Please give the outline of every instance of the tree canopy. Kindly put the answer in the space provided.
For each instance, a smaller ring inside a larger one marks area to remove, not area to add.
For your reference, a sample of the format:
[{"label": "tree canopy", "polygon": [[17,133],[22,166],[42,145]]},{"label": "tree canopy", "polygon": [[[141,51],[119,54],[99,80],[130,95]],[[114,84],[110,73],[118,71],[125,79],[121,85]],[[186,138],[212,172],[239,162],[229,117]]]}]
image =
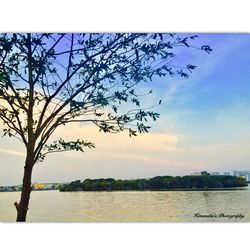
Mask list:
[{"label": "tree canopy", "polygon": [[246,179],[241,177],[231,176],[213,176],[209,175],[193,176],[187,176],[180,177],[182,176],[157,176],[152,178],[146,179],[120,180],[116,180],[112,178],[90,179],[86,179],[83,181],[77,180],[63,186],[60,190],[63,191],[113,191],[140,190],[156,190],[187,189],[187,190],[195,188],[201,189],[212,188],[227,188],[244,187],[248,185]]},{"label": "tree canopy", "polygon": [[[152,81],[155,76],[163,77],[168,76],[173,77],[178,75],[187,78],[196,66],[191,64],[185,65],[174,65],[175,53],[175,48],[182,46],[188,48],[192,47],[191,41],[197,38],[197,36],[184,37],[174,34],[129,34],[125,33],[109,34],[24,34],[0,34],[0,116],[4,126],[4,135],[13,136],[19,139],[28,147],[30,139],[35,141],[35,162],[43,160],[45,155],[49,153],[71,150],[78,150],[83,151],[84,147],[94,147],[94,143],[83,140],[71,141],[67,142],[63,139],[47,144],[50,137],[57,127],[73,122],[91,122],[99,127],[100,131],[114,133],[127,130],[130,136],[134,136],[138,133],[147,132],[150,127],[145,124],[149,118],[155,121],[160,115],[152,110],[144,110],[140,101],[140,96],[136,91],[136,85],[140,82]],[[119,112],[124,103],[135,106],[126,112]],[[210,53],[212,48],[203,45],[197,49]]]}]

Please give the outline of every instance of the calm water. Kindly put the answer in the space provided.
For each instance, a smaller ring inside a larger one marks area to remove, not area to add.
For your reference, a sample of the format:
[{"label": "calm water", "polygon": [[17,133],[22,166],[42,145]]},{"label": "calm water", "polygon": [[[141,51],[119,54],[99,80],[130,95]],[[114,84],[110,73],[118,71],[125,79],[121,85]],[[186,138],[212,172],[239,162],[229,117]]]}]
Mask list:
[{"label": "calm water", "polygon": [[[30,206],[27,221],[34,222],[203,222],[201,221],[232,222],[239,221],[243,222],[250,221],[250,189],[246,188],[241,190],[221,191],[192,191],[144,192],[129,191],[125,192],[70,192],[48,191],[37,191],[32,193]],[[0,221],[10,222],[15,221],[15,209],[13,205],[14,201],[19,201],[20,192],[13,192],[9,193],[5,193],[0,193]],[[245,217],[243,219],[213,218],[215,217],[208,218],[194,217],[194,213],[199,213],[203,215],[207,215],[211,213],[219,216],[220,213],[234,215],[242,213]]]}]

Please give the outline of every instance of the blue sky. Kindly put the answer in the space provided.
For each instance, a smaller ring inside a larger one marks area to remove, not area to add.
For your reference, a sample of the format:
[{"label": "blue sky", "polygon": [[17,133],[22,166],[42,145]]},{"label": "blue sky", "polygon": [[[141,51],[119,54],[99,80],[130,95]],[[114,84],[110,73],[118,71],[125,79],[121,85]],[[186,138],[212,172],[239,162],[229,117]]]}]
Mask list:
[{"label": "blue sky", "polygon": [[[193,59],[191,55],[192,63],[198,66],[198,67],[189,79],[180,81],[173,79],[170,85],[162,78],[159,87],[159,92],[163,93],[162,96],[166,101],[166,105],[160,109],[162,114],[172,114],[176,116],[179,122],[176,126],[184,131],[193,130],[201,133],[206,129],[208,133],[218,130],[224,130],[226,120],[220,125],[218,119],[224,114],[226,119],[230,122],[234,121],[238,127],[248,129],[249,113],[248,109],[250,100],[250,82],[249,78],[250,60],[250,36],[247,34],[200,34],[199,39],[203,42],[207,42],[213,49],[212,54],[208,55],[201,54],[196,51],[192,51]],[[175,90],[170,90],[172,86]]]},{"label": "blue sky", "polygon": [[[157,175],[182,175],[204,170],[221,172],[237,170],[250,170],[250,76],[250,34],[198,34],[197,44],[210,45],[214,51],[210,54],[193,49],[180,50],[176,62],[178,64],[192,64],[198,66],[189,79],[165,78],[156,79],[146,87],[140,88],[154,89],[153,94],[144,100],[146,106],[156,103],[162,98],[163,104],[155,109],[161,114],[160,120],[153,124],[150,134],[131,139],[126,135],[107,135],[99,134],[97,129],[91,126],[84,127],[77,125],[67,130],[57,130],[55,137],[65,137],[70,139],[78,137],[95,142],[97,148],[84,154],[74,153],[63,154],[59,158],[56,154],[48,157],[45,162],[36,166],[33,177],[34,182],[67,181],[79,179],[103,177],[126,178],[149,177]],[[4,138],[0,138],[1,175],[0,180],[0,185],[21,183],[22,169],[24,158],[24,149],[18,142]]]}]

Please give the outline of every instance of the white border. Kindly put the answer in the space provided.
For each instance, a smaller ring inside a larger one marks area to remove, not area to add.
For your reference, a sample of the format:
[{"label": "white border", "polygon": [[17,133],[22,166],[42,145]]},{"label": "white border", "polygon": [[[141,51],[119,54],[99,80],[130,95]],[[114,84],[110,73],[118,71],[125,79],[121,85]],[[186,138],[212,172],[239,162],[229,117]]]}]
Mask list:
[{"label": "white border", "polygon": [[88,32],[113,31],[125,31],[143,32],[162,31],[181,32],[185,31],[194,32],[250,32],[248,0],[243,0],[234,1],[230,0],[211,0],[207,1],[197,0],[178,0],[174,1],[162,0],[142,0],[128,0],[124,1],[114,0],[97,0],[89,1],[83,0],[59,1],[45,0],[41,1],[23,0],[2,1],[1,4],[1,14],[0,31],[18,31],[43,32],[52,31],[71,32],[84,31]]},{"label": "white border", "polygon": [[[17,0],[1,2],[1,11],[0,32],[20,31],[41,32],[48,31],[75,32],[79,31],[92,32],[119,31],[150,32],[154,31],[189,32],[250,32],[248,1],[220,1],[216,0],[204,1],[199,0],[169,1],[158,0],[150,1],[128,0],[124,1],[112,0],[102,0],[85,1],[81,0],[61,1],[44,0],[40,1]],[[21,225],[0,223],[0,249],[77,249],[142,249],[204,249],[240,249],[248,246],[249,230],[249,223],[215,224],[148,224],[144,223],[140,224],[133,223],[129,224],[62,224],[29,224]]]},{"label": "white border", "polygon": [[144,250],[161,249],[190,249],[194,250],[229,249],[246,249],[248,244],[249,232],[249,224],[245,223],[241,224],[236,223],[220,224],[221,223],[213,224],[204,223],[198,224],[179,223],[160,224],[154,223],[150,224],[146,223],[126,223],[108,224],[102,223],[98,224],[94,223],[57,223],[48,224],[44,223],[37,224],[31,223],[22,225],[18,224],[1,224],[0,230],[1,238],[0,243],[1,249],[34,249],[38,250],[51,249],[100,249],[104,250],[117,249],[121,250],[136,249]]}]

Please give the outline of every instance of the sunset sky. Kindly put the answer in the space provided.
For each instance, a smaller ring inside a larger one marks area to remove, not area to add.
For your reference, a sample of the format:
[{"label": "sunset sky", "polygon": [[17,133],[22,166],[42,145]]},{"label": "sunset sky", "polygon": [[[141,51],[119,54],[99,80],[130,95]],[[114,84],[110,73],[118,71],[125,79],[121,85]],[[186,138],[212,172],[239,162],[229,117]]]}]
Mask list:
[{"label": "sunset sky", "polygon": [[[121,133],[116,135],[99,133],[97,128],[91,125],[85,126],[75,124],[66,128],[59,128],[53,138],[75,139],[79,138],[95,142],[96,149],[87,150],[83,153],[74,152],[54,154],[49,155],[44,162],[36,165],[34,169],[33,182],[60,182],[78,179],[107,177],[120,178],[126,178],[151,177],[159,175],[183,175],[202,170],[223,172],[236,170],[250,170],[250,60],[250,34],[199,34],[198,43],[211,45],[213,52],[209,55],[203,51],[188,49],[177,57],[177,62],[183,63],[187,62],[198,66],[189,79],[164,78],[156,79],[146,86],[139,86],[140,90],[154,89],[153,94],[144,98],[144,107],[150,106],[162,99],[162,105],[154,109],[162,115],[157,122],[153,123],[149,134],[143,134],[137,137],[130,138],[127,134]],[[18,140],[0,137],[0,185],[21,184],[25,150]]]}]

